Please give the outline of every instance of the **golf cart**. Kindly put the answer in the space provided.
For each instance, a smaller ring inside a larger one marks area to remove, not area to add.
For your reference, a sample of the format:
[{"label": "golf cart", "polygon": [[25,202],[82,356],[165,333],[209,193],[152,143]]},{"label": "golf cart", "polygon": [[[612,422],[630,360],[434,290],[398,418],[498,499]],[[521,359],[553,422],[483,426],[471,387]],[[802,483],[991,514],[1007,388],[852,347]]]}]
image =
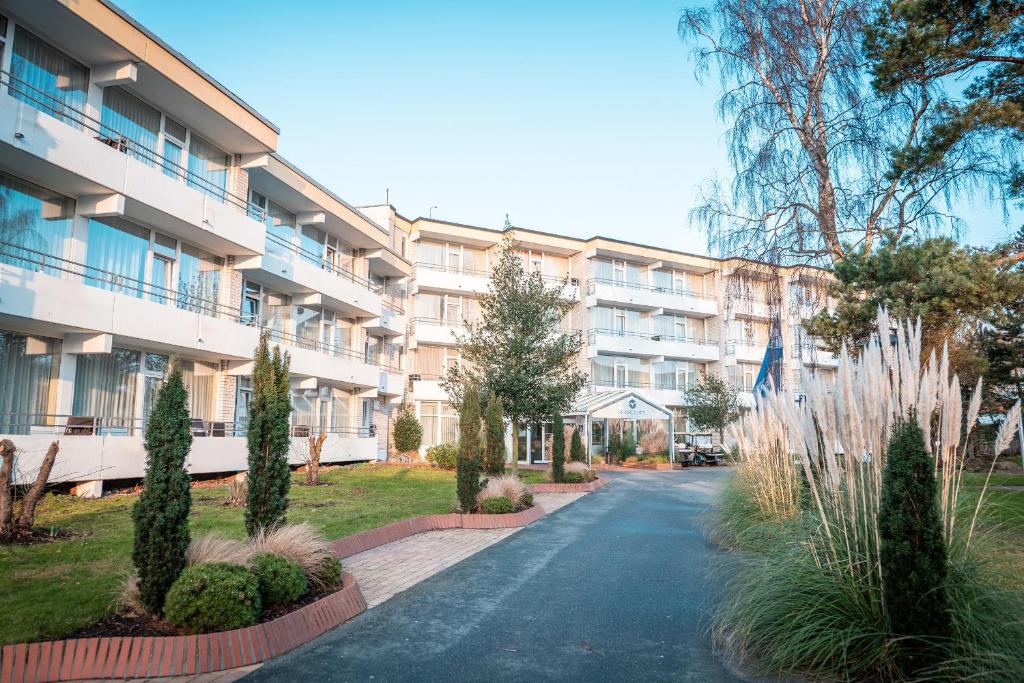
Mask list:
[{"label": "golf cart", "polygon": [[724,452],[721,447],[712,445],[712,435],[708,433],[694,433],[684,432],[674,434],[676,461],[683,466],[710,465],[716,466],[724,462]]}]

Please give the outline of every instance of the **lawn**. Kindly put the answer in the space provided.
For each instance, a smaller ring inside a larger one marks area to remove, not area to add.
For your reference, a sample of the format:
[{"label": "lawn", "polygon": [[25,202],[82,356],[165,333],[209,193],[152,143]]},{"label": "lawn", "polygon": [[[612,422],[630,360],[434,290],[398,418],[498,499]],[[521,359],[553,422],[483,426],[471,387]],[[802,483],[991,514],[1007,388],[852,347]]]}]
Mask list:
[{"label": "lawn", "polygon": [[[61,637],[102,617],[114,603],[123,578],[131,572],[132,527],[130,513],[137,495],[114,495],[98,500],[85,500],[66,495],[47,495],[38,508],[37,527],[66,529],[76,537],[32,546],[0,546],[0,644]],[[288,513],[288,522],[310,521],[330,540],[418,515],[450,512],[457,506],[454,472],[424,468],[405,468],[371,464],[329,468],[321,475],[327,486],[309,487],[299,485],[305,475],[294,474]],[[227,486],[193,487],[191,528],[193,536],[215,531],[228,536],[244,538],[243,508],[225,507]],[[522,478],[532,484],[543,480],[544,472],[520,471]]]}]

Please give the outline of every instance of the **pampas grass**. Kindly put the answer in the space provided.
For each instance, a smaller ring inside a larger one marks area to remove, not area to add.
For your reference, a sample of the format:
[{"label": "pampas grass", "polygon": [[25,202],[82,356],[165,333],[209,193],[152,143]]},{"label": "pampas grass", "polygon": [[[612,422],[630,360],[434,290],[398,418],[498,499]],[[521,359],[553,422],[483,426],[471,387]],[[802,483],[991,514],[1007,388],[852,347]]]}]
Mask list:
[{"label": "pampas grass", "polygon": [[478,501],[482,501],[489,498],[501,497],[505,497],[512,502],[513,506],[519,506],[523,497],[527,492],[526,484],[517,476],[513,474],[507,474],[490,477],[485,486],[478,495]]},{"label": "pampas grass", "polygon": [[243,565],[247,562],[250,554],[249,549],[245,543],[216,534],[209,534],[193,538],[186,552],[186,566],[193,566],[199,564],[216,562]]},{"label": "pampas grass", "polygon": [[277,555],[293,561],[301,566],[312,589],[322,590],[333,586],[327,567],[337,558],[329,544],[317,530],[307,522],[289,525],[259,531],[251,540],[249,546],[249,557],[266,553]]}]

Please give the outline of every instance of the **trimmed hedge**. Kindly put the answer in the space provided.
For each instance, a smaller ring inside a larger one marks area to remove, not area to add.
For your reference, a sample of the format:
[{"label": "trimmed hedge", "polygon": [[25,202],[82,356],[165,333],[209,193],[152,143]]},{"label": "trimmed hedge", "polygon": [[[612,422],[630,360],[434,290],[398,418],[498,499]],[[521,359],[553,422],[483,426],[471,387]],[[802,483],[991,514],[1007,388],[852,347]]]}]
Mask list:
[{"label": "trimmed hedge", "polygon": [[445,443],[433,446],[428,449],[426,455],[426,460],[431,464],[441,469],[445,469],[452,470],[456,468],[456,463],[458,452],[456,444],[452,443]]},{"label": "trimmed hedge", "polygon": [[302,568],[298,563],[283,557],[269,553],[264,553],[250,559],[250,569],[257,577],[263,607],[266,608],[288,604],[296,601],[308,591],[308,583]]},{"label": "trimmed hedge", "polygon": [[256,623],[262,608],[259,580],[255,574],[246,567],[227,563],[205,563],[185,569],[167,593],[164,610],[165,615],[169,621],[191,633],[207,633],[241,628]]},{"label": "trimmed hedge", "polygon": [[504,496],[499,496],[484,499],[480,503],[481,512],[488,514],[506,514],[515,512],[515,507],[511,500]]}]

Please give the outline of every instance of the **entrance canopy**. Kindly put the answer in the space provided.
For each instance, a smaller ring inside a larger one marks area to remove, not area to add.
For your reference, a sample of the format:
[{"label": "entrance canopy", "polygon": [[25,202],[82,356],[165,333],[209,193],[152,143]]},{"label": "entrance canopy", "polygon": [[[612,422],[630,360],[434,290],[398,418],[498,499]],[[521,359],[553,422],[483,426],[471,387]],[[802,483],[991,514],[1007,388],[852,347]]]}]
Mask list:
[{"label": "entrance canopy", "polygon": [[588,461],[592,462],[593,455],[607,453],[610,428],[627,430],[636,443],[645,430],[664,422],[667,435],[666,446],[671,463],[673,459],[672,437],[673,413],[668,409],[630,390],[588,393],[578,398],[566,415],[569,421],[582,425],[586,436]]}]

